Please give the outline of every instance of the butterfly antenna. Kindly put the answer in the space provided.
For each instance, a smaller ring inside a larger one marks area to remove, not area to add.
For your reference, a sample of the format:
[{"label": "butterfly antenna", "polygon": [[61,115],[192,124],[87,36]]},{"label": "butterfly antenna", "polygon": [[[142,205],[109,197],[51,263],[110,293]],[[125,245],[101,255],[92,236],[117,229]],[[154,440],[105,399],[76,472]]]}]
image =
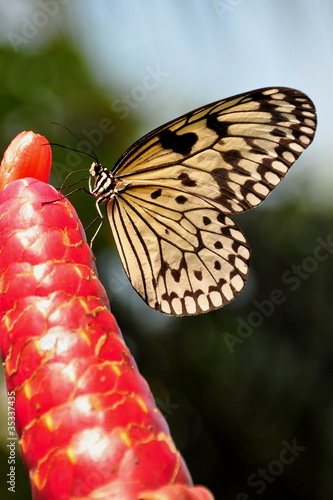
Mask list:
[{"label": "butterfly antenna", "polygon": [[51,121],[52,124],[55,124],[65,129],[66,130],[73,136],[80,141],[81,139],[71,130],[65,125],[59,123],[54,121]]},{"label": "butterfly antenna", "polygon": [[[97,156],[95,152],[90,148],[91,153],[66,146],[56,143],[48,143],[51,145],[59,146],[72,151],[87,155],[88,156],[93,159],[98,163],[99,163],[98,157]],[[51,123],[59,126],[63,128],[79,141],[81,141],[81,139],[71,130],[66,126],[57,122],[52,121]]]},{"label": "butterfly antenna", "polygon": [[48,144],[51,146],[57,146],[65,149],[83,154],[91,158],[97,162],[98,164],[99,162],[97,155],[93,152],[92,152],[93,154],[88,153],[88,152],[67,146],[57,143],[50,142],[46,144]]}]

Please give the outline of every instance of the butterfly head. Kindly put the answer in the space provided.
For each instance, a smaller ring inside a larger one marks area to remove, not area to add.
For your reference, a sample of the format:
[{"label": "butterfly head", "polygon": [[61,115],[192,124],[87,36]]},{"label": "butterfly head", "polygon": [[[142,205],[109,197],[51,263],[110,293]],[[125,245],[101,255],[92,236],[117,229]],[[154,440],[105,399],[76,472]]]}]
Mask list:
[{"label": "butterfly head", "polygon": [[101,164],[95,161],[91,164],[89,171],[89,172],[92,177],[97,177],[101,175],[104,171],[108,172],[108,170]]},{"label": "butterfly head", "polygon": [[[99,201],[99,203],[106,203],[111,199],[114,192],[114,178],[111,172],[105,167],[101,164],[97,162],[93,162],[89,170],[91,177],[89,181],[89,185],[91,194],[96,197]],[[94,185],[92,188],[91,182],[91,178],[94,178]]]}]

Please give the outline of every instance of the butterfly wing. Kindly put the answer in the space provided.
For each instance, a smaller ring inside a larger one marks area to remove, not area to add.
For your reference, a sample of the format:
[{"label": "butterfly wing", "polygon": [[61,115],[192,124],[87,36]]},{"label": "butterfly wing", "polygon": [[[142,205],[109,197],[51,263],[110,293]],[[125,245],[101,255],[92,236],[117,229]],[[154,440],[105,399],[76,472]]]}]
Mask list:
[{"label": "butterfly wing", "polygon": [[147,303],[154,309],[177,316],[198,314],[221,307],[234,298],[244,286],[248,268],[249,251],[243,234],[232,220],[206,201],[193,195],[181,196],[181,211],[173,201],[179,196],[179,190],[165,186],[159,197],[151,198],[151,186],[142,186],[127,190],[107,206],[109,219],[124,268],[133,286]]},{"label": "butterfly wing", "polygon": [[113,174],[123,180],[143,182],[147,181],[178,182],[180,189],[206,198],[217,203],[220,208],[227,213],[241,212],[260,204],[283,177],[305,148],[313,141],[316,125],[316,117],[314,105],[306,95],[297,90],[284,88],[267,88],[246,93],[204,106],[152,131],[137,142],[125,152],[113,169]]},{"label": "butterfly wing", "polygon": [[249,254],[244,236],[227,215],[244,211],[260,204],[280,181],[305,148],[313,141],[316,125],[316,117],[313,103],[307,96],[296,90],[284,88],[266,88],[242,94],[204,106],[173,121],[147,134],[124,153],[112,172],[118,182],[118,196],[107,208],[116,243],[126,271],[134,287],[150,306],[167,314],[181,315],[196,314],[221,307],[235,297],[245,285]]}]

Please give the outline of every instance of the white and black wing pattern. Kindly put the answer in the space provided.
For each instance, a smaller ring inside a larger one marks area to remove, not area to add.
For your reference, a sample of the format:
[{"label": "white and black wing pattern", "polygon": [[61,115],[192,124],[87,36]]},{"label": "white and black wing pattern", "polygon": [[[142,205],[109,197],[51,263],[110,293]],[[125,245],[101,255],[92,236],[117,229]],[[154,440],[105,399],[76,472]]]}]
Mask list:
[{"label": "white and black wing pattern", "polygon": [[[166,187],[162,189],[162,194],[152,202],[148,201],[152,193],[150,187],[139,187],[128,191],[112,205],[108,205],[108,213],[115,240],[126,272],[133,286],[151,307],[167,314],[178,315],[197,314],[221,307],[235,297],[244,286],[248,268],[249,250],[244,236],[235,223],[206,200],[192,195],[179,194],[178,190]],[[182,196],[181,211],[173,200]]]},{"label": "white and black wing pattern", "polygon": [[219,308],[234,299],[244,286],[248,270],[249,250],[244,234],[228,216],[258,206],[280,181],[305,148],[312,142],[316,127],[316,113],[312,101],[300,91],[286,88],[264,88],[212,103],[186,114],[147,134],[124,153],[112,171],[115,187],[114,194],[107,204],[107,212],[124,268],[134,288],[151,307],[164,313],[175,315],[193,315]]}]

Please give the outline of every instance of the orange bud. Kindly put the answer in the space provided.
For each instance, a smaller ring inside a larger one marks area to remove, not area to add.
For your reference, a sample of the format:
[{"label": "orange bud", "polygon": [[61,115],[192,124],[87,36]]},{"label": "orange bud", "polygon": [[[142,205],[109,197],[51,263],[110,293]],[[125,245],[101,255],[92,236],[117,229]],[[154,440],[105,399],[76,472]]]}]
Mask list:
[{"label": "orange bud", "polygon": [[12,181],[22,178],[31,177],[47,183],[48,181],[51,169],[52,157],[51,149],[46,138],[31,131],[19,133],[12,141],[5,152],[0,167],[0,192]]}]

